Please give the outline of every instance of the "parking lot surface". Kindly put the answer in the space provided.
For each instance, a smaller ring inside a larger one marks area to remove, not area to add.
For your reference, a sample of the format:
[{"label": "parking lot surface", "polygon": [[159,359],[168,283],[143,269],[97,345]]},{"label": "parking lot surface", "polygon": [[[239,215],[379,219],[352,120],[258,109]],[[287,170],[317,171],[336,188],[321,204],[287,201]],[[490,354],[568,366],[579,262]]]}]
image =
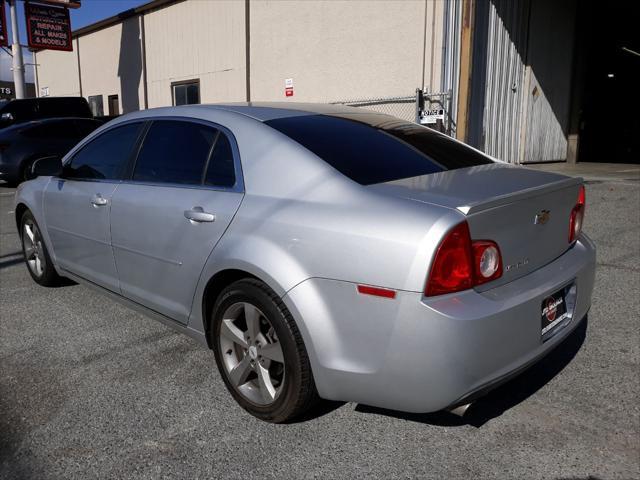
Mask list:
[{"label": "parking lot surface", "polygon": [[586,231],[598,245],[598,264],[596,286],[586,329],[578,329],[561,347],[536,366],[477,402],[463,421],[446,413],[418,415],[387,411],[354,404],[328,404],[300,422],[288,425],[271,425],[254,419],[233,402],[216,369],[213,354],[189,339],[78,284],[49,290],[34,284],[23,265],[13,211],[13,190],[0,186],[0,479],[176,478],[414,478],[625,479],[640,478],[640,177],[631,174],[594,180],[587,184]]}]

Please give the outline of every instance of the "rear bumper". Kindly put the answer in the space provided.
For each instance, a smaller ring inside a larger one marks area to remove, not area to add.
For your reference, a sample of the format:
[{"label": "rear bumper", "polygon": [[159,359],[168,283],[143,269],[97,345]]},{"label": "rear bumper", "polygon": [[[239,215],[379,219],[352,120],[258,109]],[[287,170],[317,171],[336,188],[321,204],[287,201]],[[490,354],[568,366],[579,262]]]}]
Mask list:
[{"label": "rear bumper", "polygon": [[[513,282],[481,293],[472,290],[429,299],[416,292],[399,292],[395,300],[357,294],[352,283],[323,279],[310,279],[293,288],[284,298],[298,322],[311,358],[316,385],[321,396],[328,399],[350,401],[409,412],[430,412],[460,404],[502,382],[536,362],[566,338],[586,315],[590,306],[595,274],[595,246],[584,234],[574,247],[553,262]],[[542,342],[540,317],[542,301],[562,287],[575,284],[575,296],[570,307],[571,315],[565,325],[546,341]]]},{"label": "rear bumper", "polygon": [[538,356],[519,366],[515,369],[499,377],[490,379],[486,384],[480,386],[473,390],[468,392],[460,398],[449,405],[446,409],[452,410],[458,407],[472,403],[500,386],[523,373],[528,369],[540,361],[549,354],[555,347],[559,348],[563,348],[563,342],[583,323],[587,321],[587,314],[569,325],[566,325],[566,329],[561,340],[552,347],[541,352]]}]

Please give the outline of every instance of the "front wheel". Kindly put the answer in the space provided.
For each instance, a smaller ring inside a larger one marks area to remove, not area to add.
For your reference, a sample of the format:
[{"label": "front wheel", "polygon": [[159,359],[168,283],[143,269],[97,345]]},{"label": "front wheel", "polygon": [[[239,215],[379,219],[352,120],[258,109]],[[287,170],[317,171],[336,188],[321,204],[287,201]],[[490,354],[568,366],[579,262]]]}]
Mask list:
[{"label": "front wheel", "polygon": [[32,278],[39,284],[45,286],[55,286],[59,284],[61,279],[56,272],[43,239],[38,225],[30,211],[26,211],[23,215],[21,221],[21,238],[24,257],[27,268]]},{"label": "front wheel", "polygon": [[245,279],[236,282],[226,288],[220,295],[213,310],[212,328],[210,333],[218,368],[229,391],[240,405],[251,414],[263,420],[275,423],[287,422],[301,415],[313,406],[318,398],[307,353],[299,331],[291,315],[279,297],[262,282],[252,279]]}]

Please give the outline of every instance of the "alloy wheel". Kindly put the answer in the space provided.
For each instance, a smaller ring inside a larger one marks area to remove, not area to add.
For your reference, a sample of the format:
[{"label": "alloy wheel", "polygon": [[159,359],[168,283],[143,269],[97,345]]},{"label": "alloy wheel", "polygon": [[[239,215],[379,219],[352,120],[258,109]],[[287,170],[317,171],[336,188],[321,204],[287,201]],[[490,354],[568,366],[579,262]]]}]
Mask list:
[{"label": "alloy wheel", "polygon": [[261,406],[269,405],[274,402],[282,390],[285,378],[285,369],[283,351],[274,329],[268,318],[253,304],[246,302],[237,302],[228,307],[223,315],[220,328],[219,341],[220,350],[227,377],[236,390],[249,401]]},{"label": "alloy wheel", "polygon": [[28,219],[24,222],[22,239],[25,257],[28,267],[36,277],[40,277],[43,275],[46,265],[46,261],[44,253],[44,248],[41,235],[37,226],[31,219]]}]

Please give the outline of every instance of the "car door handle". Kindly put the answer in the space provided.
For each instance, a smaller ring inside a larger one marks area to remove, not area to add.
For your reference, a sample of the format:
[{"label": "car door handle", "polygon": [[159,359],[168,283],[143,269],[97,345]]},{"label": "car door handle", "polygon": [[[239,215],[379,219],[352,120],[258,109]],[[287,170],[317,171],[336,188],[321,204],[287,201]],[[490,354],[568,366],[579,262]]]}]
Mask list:
[{"label": "car door handle", "polygon": [[102,197],[101,194],[97,194],[92,197],[91,204],[95,207],[104,206],[108,204],[108,200]]},{"label": "car door handle", "polygon": [[216,218],[214,214],[210,213],[204,211],[202,207],[197,206],[189,210],[184,210],[184,215],[191,223],[195,222],[199,223],[206,222],[214,222]]}]

